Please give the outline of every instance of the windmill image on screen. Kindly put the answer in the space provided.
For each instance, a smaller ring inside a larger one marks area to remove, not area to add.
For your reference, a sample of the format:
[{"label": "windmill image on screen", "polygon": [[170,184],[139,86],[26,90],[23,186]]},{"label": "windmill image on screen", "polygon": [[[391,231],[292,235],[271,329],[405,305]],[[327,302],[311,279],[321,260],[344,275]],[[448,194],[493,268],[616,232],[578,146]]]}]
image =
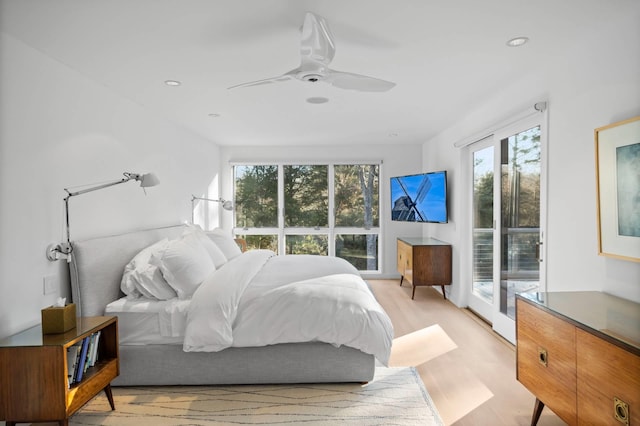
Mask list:
[{"label": "windmill image on screen", "polygon": [[447,210],[447,196],[446,171],[427,173],[395,177],[391,177],[391,196],[392,220],[397,221],[424,222],[446,223],[448,219]]}]

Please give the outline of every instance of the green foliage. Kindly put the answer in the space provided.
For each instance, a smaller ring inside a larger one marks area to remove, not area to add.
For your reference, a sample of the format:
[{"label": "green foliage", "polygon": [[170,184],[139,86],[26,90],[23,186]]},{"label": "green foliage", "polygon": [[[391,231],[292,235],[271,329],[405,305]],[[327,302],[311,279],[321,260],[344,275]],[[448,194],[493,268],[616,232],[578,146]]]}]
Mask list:
[{"label": "green foliage", "polygon": [[259,165],[255,166],[235,166],[235,214],[236,226],[243,227],[277,227],[277,193],[278,171],[277,166],[271,165]]},{"label": "green foliage", "polygon": [[243,235],[237,237],[242,238],[247,242],[247,250],[260,249],[271,250],[277,253],[278,251],[278,235]]},{"label": "green foliage", "polygon": [[494,172],[488,172],[483,175],[474,183],[474,228],[493,228],[493,197],[494,183],[493,185],[494,176]]},{"label": "green foliage", "polygon": [[352,235],[340,234],[336,236],[336,256],[345,259],[359,270],[377,270],[377,235]]},{"label": "green foliage", "polygon": [[502,141],[503,145],[507,144],[508,162],[503,161],[501,194],[502,208],[502,225],[509,228],[538,227],[540,219],[540,160],[541,156],[540,133],[540,127],[535,127],[514,135]]},{"label": "green foliage", "polygon": [[379,226],[379,178],[378,165],[336,165],[334,169],[335,193],[335,226],[348,226],[369,228]]},{"label": "green foliage", "polygon": [[328,254],[328,239],[326,235],[288,235],[286,238],[286,254],[299,254],[326,255]]},{"label": "green foliage", "polygon": [[319,165],[309,165],[295,166],[284,166],[285,208],[285,226],[300,227],[328,227],[328,167]]}]

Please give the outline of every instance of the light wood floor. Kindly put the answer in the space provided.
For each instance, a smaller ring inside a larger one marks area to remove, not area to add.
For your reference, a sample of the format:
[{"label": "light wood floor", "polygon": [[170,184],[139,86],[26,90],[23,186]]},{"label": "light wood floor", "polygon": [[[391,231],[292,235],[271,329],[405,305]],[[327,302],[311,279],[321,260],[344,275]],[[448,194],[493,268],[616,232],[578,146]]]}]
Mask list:
[{"label": "light wood floor", "polygon": [[[535,397],[516,380],[515,348],[492,331],[490,327],[466,309],[460,309],[444,299],[440,293],[429,287],[416,288],[415,300],[411,300],[411,288],[409,284],[399,285],[399,280],[368,280],[377,298],[392,320],[395,335],[390,366],[415,366],[446,425],[509,425],[530,425]],[[546,407],[537,425],[544,426],[553,426],[566,424]]]}]

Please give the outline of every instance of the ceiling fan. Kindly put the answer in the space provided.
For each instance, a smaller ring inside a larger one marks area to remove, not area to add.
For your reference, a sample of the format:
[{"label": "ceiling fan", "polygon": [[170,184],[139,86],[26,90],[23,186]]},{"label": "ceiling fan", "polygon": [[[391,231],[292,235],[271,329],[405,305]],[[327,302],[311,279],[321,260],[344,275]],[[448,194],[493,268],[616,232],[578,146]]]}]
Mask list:
[{"label": "ceiling fan", "polygon": [[323,82],[342,89],[370,92],[382,92],[387,91],[394,87],[395,83],[363,75],[333,70],[328,67],[335,54],[335,47],[331,33],[325,19],[307,11],[302,29],[302,35],[300,48],[301,60],[300,66],[280,76],[265,79],[231,86],[228,89],[261,85],[287,81],[293,79],[311,83]]}]

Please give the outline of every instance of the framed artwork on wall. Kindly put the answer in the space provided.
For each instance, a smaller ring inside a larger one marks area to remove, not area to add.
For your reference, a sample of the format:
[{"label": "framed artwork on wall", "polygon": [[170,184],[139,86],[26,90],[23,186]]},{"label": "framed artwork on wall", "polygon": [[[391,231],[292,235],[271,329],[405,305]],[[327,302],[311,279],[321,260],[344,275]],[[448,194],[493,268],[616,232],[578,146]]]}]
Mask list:
[{"label": "framed artwork on wall", "polygon": [[595,129],[598,236],[598,254],[630,261],[640,262],[640,116]]}]

